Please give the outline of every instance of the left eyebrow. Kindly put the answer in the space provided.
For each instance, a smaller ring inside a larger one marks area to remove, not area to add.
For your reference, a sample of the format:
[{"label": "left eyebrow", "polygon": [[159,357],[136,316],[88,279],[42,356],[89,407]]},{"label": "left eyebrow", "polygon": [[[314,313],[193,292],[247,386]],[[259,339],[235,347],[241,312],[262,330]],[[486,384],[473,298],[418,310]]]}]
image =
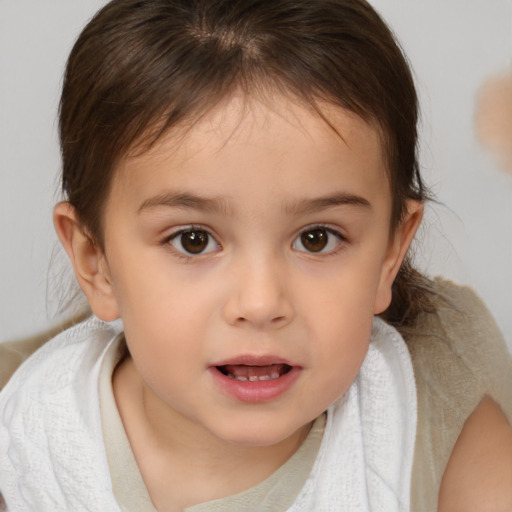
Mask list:
[{"label": "left eyebrow", "polygon": [[366,199],[364,197],[348,193],[341,192],[312,199],[300,200],[284,206],[287,214],[305,214],[318,212],[332,207],[341,206],[352,206],[368,210],[372,210],[372,204]]}]

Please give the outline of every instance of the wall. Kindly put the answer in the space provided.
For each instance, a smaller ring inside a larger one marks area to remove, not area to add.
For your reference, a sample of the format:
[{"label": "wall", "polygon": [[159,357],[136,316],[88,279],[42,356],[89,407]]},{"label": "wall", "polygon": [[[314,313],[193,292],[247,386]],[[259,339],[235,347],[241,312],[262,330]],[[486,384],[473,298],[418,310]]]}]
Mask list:
[{"label": "wall", "polygon": [[[422,137],[422,167],[441,204],[430,207],[418,248],[421,264],[433,275],[441,274],[474,287],[491,308],[512,349],[512,177],[500,171],[492,156],[475,141],[473,125],[475,96],[485,77],[511,69],[512,49],[512,1],[503,0],[374,0],[373,4],[391,24],[409,55],[416,75],[423,106]],[[56,112],[64,62],[74,39],[85,22],[103,2],[99,0],[0,0],[0,289],[0,341],[31,333],[47,325],[57,305],[53,283],[67,280],[59,255],[50,265],[57,242],[51,224],[51,209],[58,197],[56,179],[60,166],[56,132]]]}]

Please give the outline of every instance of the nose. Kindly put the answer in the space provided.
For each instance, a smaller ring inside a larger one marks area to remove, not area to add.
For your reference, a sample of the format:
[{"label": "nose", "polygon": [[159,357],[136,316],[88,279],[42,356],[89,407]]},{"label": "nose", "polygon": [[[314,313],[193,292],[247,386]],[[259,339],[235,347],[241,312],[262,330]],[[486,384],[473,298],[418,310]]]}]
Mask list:
[{"label": "nose", "polygon": [[287,325],[293,320],[294,310],[287,284],[287,275],[286,271],[276,255],[269,255],[264,258],[253,258],[239,262],[232,270],[232,281],[229,295],[224,306],[224,313],[225,319],[230,325],[241,326],[260,330],[273,329],[279,329]]}]

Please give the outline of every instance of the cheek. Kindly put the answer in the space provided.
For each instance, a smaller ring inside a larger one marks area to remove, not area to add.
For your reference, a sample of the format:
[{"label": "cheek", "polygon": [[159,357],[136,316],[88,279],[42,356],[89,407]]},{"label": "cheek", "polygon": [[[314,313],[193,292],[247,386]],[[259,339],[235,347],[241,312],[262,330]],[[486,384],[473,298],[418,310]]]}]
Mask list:
[{"label": "cheek", "polygon": [[373,319],[373,314],[359,310],[347,309],[343,312],[335,311],[322,315],[323,321],[319,326],[315,337],[318,341],[316,356],[321,360],[321,364],[338,366],[348,372],[352,368],[357,372],[367,350],[368,344],[370,339]]},{"label": "cheek", "polygon": [[317,377],[319,384],[314,394],[321,403],[317,404],[324,410],[346,393],[356,378],[367,353],[371,334],[371,322],[365,324],[358,330],[353,328],[344,330],[340,328],[330,340],[330,344],[324,347],[315,354],[314,364],[318,370]]},{"label": "cheek", "polygon": [[203,325],[186,316],[186,311],[175,308],[168,304],[156,304],[151,308],[141,307],[133,314],[127,316],[124,322],[125,336],[130,353],[140,374],[150,387],[165,394],[168,389],[177,389],[202,367],[204,355],[200,341],[204,338]]},{"label": "cheek", "polygon": [[345,394],[357,376],[368,350],[371,335],[372,317],[367,315],[354,321],[348,315],[336,325],[336,329],[332,331],[329,345],[319,354],[318,366],[322,369],[325,381],[325,389],[324,393],[329,404],[333,402]]},{"label": "cheek", "polygon": [[131,246],[131,250],[122,251],[112,255],[113,267],[115,271],[112,276],[116,297],[118,301],[122,316],[129,318],[133,316],[156,319],[160,317],[162,321],[174,316],[192,314],[194,309],[189,306],[200,307],[199,299],[203,302],[208,300],[208,292],[211,288],[196,280],[191,270],[185,265],[177,266],[163,248],[139,246],[134,242]]},{"label": "cheek", "polygon": [[318,293],[313,294],[305,288],[300,292],[307,299],[302,305],[308,324],[307,329],[309,338],[315,341],[311,344],[313,363],[324,370],[324,378],[327,382],[326,387],[334,390],[331,398],[335,399],[346,391],[357,374],[366,354],[371,334],[373,318],[373,308],[379,273],[366,266],[356,267],[351,266],[344,269],[340,268],[328,282],[327,279],[321,287],[317,282]]},{"label": "cheek", "polygon": [[380,275],[379,267],[371,262],[366,265],[362,257],[355,258],[356,264],[348,260],[334,268],[320,279],[313,279],[306,281],[296,295],[304,298],[305,302],[304,310],[312,312],[307,316],[317,316],[323,319],[320,323],[326,326],[340,324],[344,324],[345,329],[353,329],[358,330],[373,318],[373,303],[377,292]]}]

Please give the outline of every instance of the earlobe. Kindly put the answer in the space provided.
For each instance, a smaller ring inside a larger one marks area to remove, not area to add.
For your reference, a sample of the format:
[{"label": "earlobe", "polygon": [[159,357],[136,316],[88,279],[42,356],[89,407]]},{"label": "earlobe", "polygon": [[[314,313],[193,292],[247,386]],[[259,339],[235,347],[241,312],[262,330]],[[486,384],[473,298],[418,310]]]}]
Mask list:
[{"label": "earlobe", "polygon": [[405,258],[408,250],[421,223],[423,215],[424,207],[423,202],[415,200],[409,200],[407,203],[407,212],[400,224],[390,238],[387,253],[381,269],[381,274],[374,307],[374,314],[380,314],[388,308],[392,299],[392,285]]},{"label": "earlobe", "polygon": [[78,219],[75,209],[67,202],[61,202],[55,206],[53,218],[56,231],[61,243],[70,259],[78,282],[88,301],[94,314],[104,321],[112,321],[119,317],[119,311],[112,284],[106,259],[103,250],[89,237]]}]

